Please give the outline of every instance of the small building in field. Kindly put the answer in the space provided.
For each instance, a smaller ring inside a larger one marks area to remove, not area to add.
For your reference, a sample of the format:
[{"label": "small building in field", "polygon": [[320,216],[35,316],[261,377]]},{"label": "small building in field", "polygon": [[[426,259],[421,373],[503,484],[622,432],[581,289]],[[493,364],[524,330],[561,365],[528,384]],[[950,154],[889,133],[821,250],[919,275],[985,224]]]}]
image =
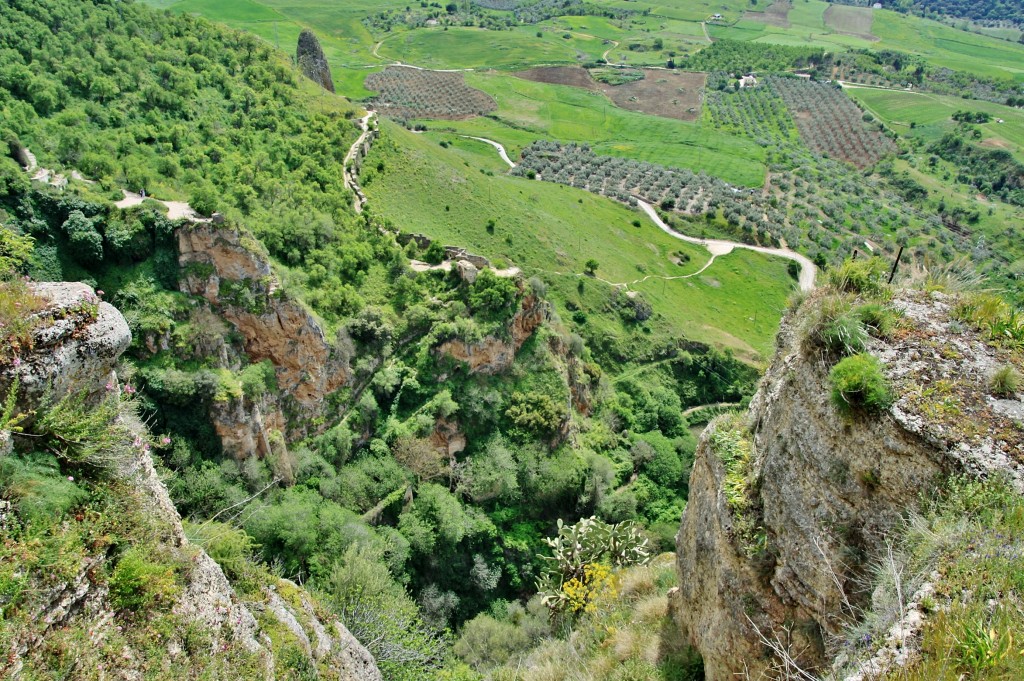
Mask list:
[{"label": "small building in field", "polygon": [[753,74],[749,74],[742,76],[739,80],[739,85],[741,88],[746,87],[752,87],[757,86],[758,82],[756,78]]},{"label": "small building in field", "polygon": [[723,19],[723,15],[719,13],[716,13],[712,15],[712,20],[719,20]]}]

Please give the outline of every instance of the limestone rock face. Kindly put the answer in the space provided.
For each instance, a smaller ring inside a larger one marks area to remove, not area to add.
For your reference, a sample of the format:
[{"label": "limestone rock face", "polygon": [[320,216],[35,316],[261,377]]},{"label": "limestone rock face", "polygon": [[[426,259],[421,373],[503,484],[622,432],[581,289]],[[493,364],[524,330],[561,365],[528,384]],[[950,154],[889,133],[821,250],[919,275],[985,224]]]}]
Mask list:
[{"label": "limestone rock face", "polygon": [[470,373],[497,374],[509,368],[515,359],[516,354],[522,346],[543,323],[547,315],[547,306],[532,293],[523,297],[519,311],[509,320],[507,339],[489,336],[476,343],[469,343],[459,340],[452,340],[442,343],[438,348],[438,353],[466,363],[469,367]]},{"label": "limestone rock face", "polygon": [[270,360],[274,365],[281,392],[294,399],[301,415],[308,417],[319,415],[324,397],[346,384],[349,378],[348,364],[327,341],[321,327],[304,307],[277,288],[267,258],[258,243],[233,228],[199,224],[181,228],[178,233],[179,264],[182,269],[180,288],[184,292],[203,297],[219,310],[222,317],[235,326],[242,336],[246,353],[252,361]]},{"label": "limestone rock face", "polygon": [[327,90],[333,93],[335,90],[328,63],[317,37],[309,29],[303,29],[299,35],[296,52],[297,62],[304,75],[320,85]]},{"label": "limestone rock face", "polygon": [[[776,356],[751,404],[746,423],[753,446],[749,518],[765,544],[753,546],[738,530],[739,515],[728,504],[724,484],[726,469],[713,447],[713,432],[726,424],[716,420],[702,436],[690,480],[690,494],[676,543],[681,586],[673,598],[673,612],[684,639],[702,654],[708,681],[742,678],[775,678],[773,660],[763,640],[780,641],[805,668],[822,669],[829,661],[822,641],[841,630],[871,598],[860,590],[868,560],[877,557],[887,535],[928,489],[949,473],[1006,474],[1024,491],[1024,444],[1012,439],[1014,411],[985,393],[988,377],[998,364],[997,352],[972,332],[950,325],[951,300],[939,294],[903,292],[892,301],[913,329],[889,341],[871,340],[868,350],[881,359],[897,399],[888,413],[842,417],[830,401],[829,366],[816,351],[808,350],[800,330],[804,311],[783,321]],[[927,401],[936,393],[956,402],[956,416],[943,417],[941,407]],[[813,296],[802,308],[816,304]]]},{"label": "limestone rock face", "polygon": [[[17,398],[18,412],[39,409],[45,396],[57,401],[65,395],[85,393],[98,399],[118,383],[112,368],[131,341],[128,325],[116,307],[99,302],[94,291],[84,284],[68,283],[33,283],[33,291],[51,303],[40,312],[32,350],[19,364],[0,368],[0,395],[5,395],[17,378],[19,385]],[[159,477],[147,448],[130,447],[132,453],[112,474],[136,492],[155,531],[167,549],[191,556],[184,586],[173,607],[184,623],[199,623],[203,630],[210,633],[215,650],[230,641],[259,656],[265,668],[264,679],[274,679],[275,660],[270,640],[253,614],[259,607],[240,599],[218,564],[202,549],[190,543],[163,481]],[[308,655],[339,672],[339,678],[354,681],[380,681],[381,676],[371,655],[336,619],[322,621],[308,593],[287,582],[295,592],[295,604],[284,605],[279,621],[286,625],[293,620],[310,633],[297,638],[305,641]],[[108,590],[94,579],[96,570],[104,570],[110,554],[102,552],[84,559],[78,573],[44,595],[38,618],[52,628],[65,627],[88,630],[92,642],[107,637],[114,626]],[[0,669],[17,676],[24,654],[46,641],[37,639],[12,641]],[[134,652],[125,647],[123,667],[117,671],[125,678],[143,678],[143,670],[133,668]],[[16,456],[9,432],[0,431],[0,456]],[[0,531],[12,512],[10,503],[0,500]],[[126,424],[138,433],[144,427],[125,414]],[[178,652],[169,648],[167,652],[172,658]]]},{"label": "limestone rock face", "polygon": [[37,405],[47,391],[57,395],[67,394],[72,388],[93,395],[102,393],[110,379],[116,360],[131,342],[131,333],[122,315],[111,304],[100,302],[93,288],[81,283],[60,282],[56,283],[32,283],[31,290],[49,303],[47,307],[38,313],[40,324],[33,333],[34,350],[19,366],[11,368],[10,380],[16,375],[20,383],[21,409],[27,411]]}]

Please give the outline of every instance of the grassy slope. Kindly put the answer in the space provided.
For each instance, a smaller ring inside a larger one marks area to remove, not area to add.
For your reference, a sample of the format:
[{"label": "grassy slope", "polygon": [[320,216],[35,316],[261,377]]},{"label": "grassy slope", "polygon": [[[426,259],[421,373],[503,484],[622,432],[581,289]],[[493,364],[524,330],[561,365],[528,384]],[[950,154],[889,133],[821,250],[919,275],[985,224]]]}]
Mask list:
[{"label": "grassy slope", "polygon": [[[916,92],[894,91],[864,88],[852,88],[847,92],[899,134],[931,141],[954,129],[957,124],[951,118],[954,113],[961,110],[987,112],[994,118],[992,122],[975,126],[982,129],[984,146],[1007,149],[1024,161],[1024,111],[990,102]],[[1004,123],[997,123],[995,119],[1003,119]]]},{"label": "grassy slope", "polygon": [[440,28],[423,29],[398,33],[384,41],[378,53],[383,57],[429,68],[501,68],[520,67],[537,63],[573,63],[597,60],[606,49],[601,39],[578,32],[541,31],[541,37],[536,37],[537,29],[532,26],[520,26],[511,31],[493,31],[477,28],[454,27],[447,30]]},{"label": "grassy slope", "polygon": [[640,159],[671,166],[702,170],[736,184],[759,187],[764,179],[764,151],[751,140],[717,131],[704,124],[679,121],[620,109],[602,94],[573,87],[537,83],[510,76],[491,74],[467,74],[467,83],[493,94],[500,106],[496,114],[504,126],[493,122],[471,121],[447,124],[459,131],[493,137],[516,150],[533,139],[543,138],[590,143],[596,152]]},{"label": "grassy slope", "polygon": [[[592,257],[600,263],[597,276],[613,283],[632,282],[649,274],[660,276],[693,273],[708,260],[705,251],[662,234],[639,213],[601,197],[567,187],[500,175],[488,176],[480,170],[495,170],[493,149],[483,144],[438,133],[416,135],[384,122],[385,141],[374,147],[365,166],[372,169],[382,161],[386,170],[369,181],[366,190],[373,211],[399,225],[407,225],[444,242],[520,265],[528,276],[538,274],[552,285],[552,297],[560,303],[580,299],[576,286],[585,261]],[[651,279],[634,285],[661,315],[649,324],[654,332],[729,346],[752,360],[754,352],[766,358],[786,297],[793,288],[784,261],[739,251],[716,261],[704,275],[686,280]],[[585,303],[594,303],[596,296],[608,296],[609,286],[587,280]],[[679,250],[692,258],[683,268],[669,261],[668,255]],[[612,323],[593,314],[589,323],[604,324],[606,333],[622,332]],[[493,235],[487,233],[484,224],[492,217],[498,223]],[[438,145],[442,139],[454,144],[447,151]],[[641,227],[633,227],[632,220],[640,220]]]}]

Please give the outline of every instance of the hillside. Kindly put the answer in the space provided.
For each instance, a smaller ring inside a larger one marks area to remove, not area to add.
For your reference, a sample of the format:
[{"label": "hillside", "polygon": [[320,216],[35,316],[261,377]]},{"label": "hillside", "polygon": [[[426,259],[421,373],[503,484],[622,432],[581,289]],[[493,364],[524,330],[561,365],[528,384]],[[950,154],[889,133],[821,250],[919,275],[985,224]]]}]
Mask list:
[{"label": "hillside", "polygon": [[[419,226],[407,216],[390,217],[378,196],[359,214],[344,181],[345,158],[358,135],[358,109],[313,87],[290,64],[259,41],[191,16],[157,13],[135,3],[35,1],[3,6],[5,33],[0,97],[6,146],[0,169],[0,210],[3,280],[84,281],[123,311],[133,337],[117,371],[162,446],[151,448],[175,507],[231,579],[273,586],[275,572],[305,586],[328,622],[337,619],[368,647],[385,678],[428,678],[456,665],[449,630],[496,604],[534,591],[545,539],[560,521],[590,516],[642,524],[659,547],[667,547],[687,492],[681,482],[695,444],[683,409],[739,401],[752,390],[757,370],[725,350],[688,338],[679,317],[653,310],[651,303],[576,260],[556,296],[544,272],[519,272],[508,263],[460,250],[481,242],[451,243],[409,235]],[[752,303],[754,321],[726,328],[755,330],[754,345],[700,327],[693,335],[740,349],[756,362],[794,279],[785,268],[757,257],[728,258],[722,281],[741,283],[740,266],[763,268],[766,295]],[[610,274],[638,281],[657,263],[656,277],[695,270],[703,249],[669,241],[645,222],[627,260],[605,261]],[[29,343],[6,335],[4,367],[26,361]],[[636,230],[634,213],[593,202],[593,210],[627,218],[621,229]],[[560,319],[554,304],[588,334],[583,337]],[[6,307],[5,328],[20,318],[18,306]],[[4,481],[4,500],[20,494],[15,483]],[[676,301],[652,287],[659,308]],[[10,460],[17,465],[31,453],[19,447]],[[127,535],[124,548],[147,546]],[[708,327],[722,323],[703,310]],[[373,157],[364,171],[380,172]],[[77,496],[65,510],[78,513]]]},{"label": "hillside", "polygon": [[1024,50],[1010,28],[809,0],[794,3],[513,0],[409,4],[393,0],[16,0],[0,5],[0,652],[0,673],[35,678],[309,678],[402,681],[727,679],[746,672],[766,678],[1015,678],[1020,670],[1020,553],[1024,264]]},{"label": "hillside", "polygon": [[5,350],[0,377],[4,406],[0,424],[0,534],[3,538],[1,581],[3,614],[0,642],[5,651],[0,671],[15,678],[44,678],[55,672],[79,679],[101,679],[111,672],[119,677],[152,678],[212,677],[230,679],[281,678],[303,668],[321,678],[372,681],[382,678],[371,656],[315,597],[254,561],[252,540],[222,522],[183,526],[151,454],[167,445],[142,423],[131,385],[120,381],[114,369],[132,337],[122,315],[84,284],[2,282],[4,328],[9,328],[8,308],[19,307],[34,312],[20,337],[21,349],[13,363]]}]

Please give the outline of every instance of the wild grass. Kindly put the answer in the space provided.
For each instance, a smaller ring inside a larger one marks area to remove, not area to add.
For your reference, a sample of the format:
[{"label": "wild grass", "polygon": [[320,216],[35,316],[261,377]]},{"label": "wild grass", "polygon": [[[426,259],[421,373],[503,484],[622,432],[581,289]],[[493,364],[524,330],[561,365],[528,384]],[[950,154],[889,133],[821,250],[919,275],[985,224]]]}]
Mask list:
[{"label": "wild grass", "polygon": [[868,354],[857,354],[843,359],[831,369],[829,379],[832,389],[831,395],[834,406],[843,414],[852,415],[858,411],[869,414],[881,412],[889,408],[893,401],[892,391],[884,374],[883,366],[877,358]]},{"label": "wild grass", "polygon": [[[398,225],[409,225],[442,243],[462,246],[473,252],[519,266],[527,277],[537,277],[545,282],[562,318],[580,326],[572,330],[587,338],[631,335],[633,328],[606,311],[612,288],[597,279],[582,276],[587,260],[598,260],[597,278],[617,284],[627,283],[652,305],[655,315],[644,323],[644,337],[685,337],[731,348],[745,358],[768,356],[787,293],[795,288],[782,260],[739,250],[719,258],[702,275],[689,277],[706,264],[710,256],[701,247],[681,242],[661,232],[643,216],[607,198],[565,186],[488,173],[496,156],[493,148],[450,135],[416,135],[382,121],[383,137],[366,158],[370,176],[365,188],[375,215]],[[439,147],[438,141],[451,141],[448,148]],[[689,260],[674,257],[676,253],[684,253]]]},{"label": "wild grass", "polygon": [[40,321],[35,314],[45,307],[45,301],[31,292],[26,282],[20,279],[0,280],[0,367],[20,360],[20,357],[32,349],[32,333]]},{"label": "wild grass", "polygon": [[1015,396],[1020,387],[1021,377],[1016,368],[1010,365],[1005,365],[998,368],[993,374],[989,382],[989,389],[992,394],[998,397],[1011,398]]},{"label": "wild grass", "polygon": [[[874,571],[872,606],[838,645],[859,660],[871,654],[913,606],[925,616],[920,638],[909,641],[919,652],[906,667],[891,668],[882,678],[898,681],[952,681],[966,678],[984,680],[1020,678],[1024,670],[1024,612],[1020,596],[1024,580],[1024,500],[1005,479],[995,476],[986,480],[954,477],[923,498],[921,510],[910,517],[897,542],[881,551]],[[912,603],[912,597],[927,583],[920,602]]]}]

